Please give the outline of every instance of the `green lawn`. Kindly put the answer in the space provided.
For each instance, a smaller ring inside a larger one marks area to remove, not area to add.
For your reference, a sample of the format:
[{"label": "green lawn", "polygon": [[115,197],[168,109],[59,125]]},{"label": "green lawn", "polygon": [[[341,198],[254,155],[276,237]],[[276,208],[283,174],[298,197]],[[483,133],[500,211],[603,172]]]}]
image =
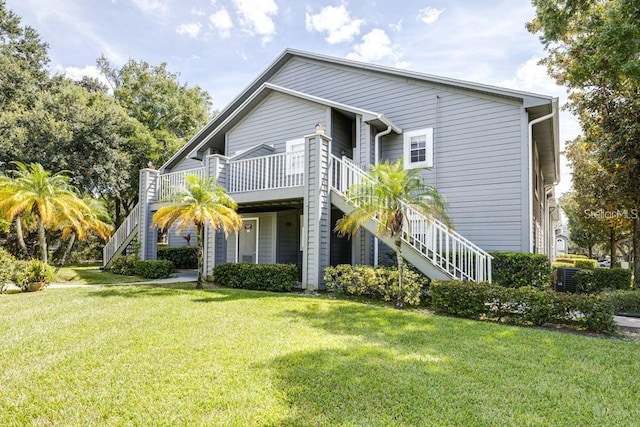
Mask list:
[{"label": "green lawn", "polygon": [[283,295],[237,290],[195,290],[186,285],[162,287],[130,286],[51,289],[36,293],[0,295],[0,426],[37,425],[212,425],[219,426],[330,425],[367,426],[384,425],[477,425],[481,426],[568,425],[636,425],[640,419],[639,343],[426,315],[322,297]]},{"label": "green lawn", "polygon": [[93,264],[83,264],[81,265],[74,265],[62,267],[57,274],[59,281],[71,284],[86,284],[90,285],[99,284],[107,284],[132,283],[147,280],[139,277],[118,275],[100,270],[101,265]]}]

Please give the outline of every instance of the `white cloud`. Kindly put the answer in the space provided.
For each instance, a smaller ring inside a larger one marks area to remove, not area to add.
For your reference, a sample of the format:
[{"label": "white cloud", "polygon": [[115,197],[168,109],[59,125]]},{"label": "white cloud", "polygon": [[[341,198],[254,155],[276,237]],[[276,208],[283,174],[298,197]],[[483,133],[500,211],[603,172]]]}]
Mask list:
[{"label": "white cloud", "polygon": [[133,3],[141,10],[145,13],[158,13],[162,15],[166,14],[168,10],[168,0],[132,0]]},{"label": "white cloud", "polygon": [[278,14],[278,6],[274,0],[232,0],[240,19],[241,25],[251,34],[255,34],[261,37],[263,44],[269,42],[277,32],[272,17]]},{"label": "white cloud", "polygon": [[203,16],[206,14],[203,10],[196,7],[193,7],[191,10],[191,14],[198,16]]},{"label": "white cloud", "polygon": [[319,13],[312,15],[308,9],[306,13],[306,27],[307,31],[323,32],[326,35],[325,40],[330,44],[334,44],[352,41],[354,37],[360,33],[360,28],[364,21],[361,19],[353,19],[343,3],[339,6],[327,6],[321,9]]},{"label": "white cloud", "polygon": [[396,31],[401,31],[403,27],[403,21],[401,18],[397,23],[393,24],[393,23],[388,24],[390,28],[391,28]]},{"label": "white cloud", "polygon": [[431,7],[427,7],[422,9],[418,12],[418,19],[427,24],[431,24],[435,22],[439,19],[440,14],[445,10],[443,9],[438,9]]},{"label": "white cloud", "polygon": [[514,78],[502,82],[498,85],[505,87],[522,91],[526,91],[548,95],[564,96],[565,92],[563,88],[559,87],[551,77],[547,73],[546,66],[539,64],[540,58],[531,58],[519,66],[517,70]]},{"label": "white cloud", "polygon": [[198,22],[191,23],[186,23],[179,25],[176,29],[177,34],[186,35],[193,38],[197,38],[201,30],[202,25]]},{"label": "white cloud", "polygon": [[82,80],[84,76],[96,79],[105,85],[109,88],[110,86],[109,82],[96,66],[90,65],[86,66],[82,68],[74,67],[63,67],[59,65],[55,68],[67,77],[73,80],[78,81]]},{"label": "white cloud", "polygon": [[407,68],[410,64],[409,62],[402,60],[402,55],[397,49],[397,47],[392,45],[390,39],[384,30],[376,28],[363,36],[360,44],[356,44],[351,52],[347,56],[348,59],[367,62],[390,63],[396,67],[401,68]]},{"label": "white cloud", "polygon": [[224,7],[216,12],[210,15],[209,20],[210,26],[214,28],[218,31],[219,36],[224,39],[230,37],[230,32],[233,27],[233,23],[229,14],[227,10]]}]

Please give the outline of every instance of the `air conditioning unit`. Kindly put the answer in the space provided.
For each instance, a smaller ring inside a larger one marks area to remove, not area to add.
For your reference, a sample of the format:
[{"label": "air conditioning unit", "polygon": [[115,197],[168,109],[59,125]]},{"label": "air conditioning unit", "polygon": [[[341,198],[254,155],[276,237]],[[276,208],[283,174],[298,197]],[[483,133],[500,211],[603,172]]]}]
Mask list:
[{"label": "air conditioning unit", "polygon": [[554,282],[555,290],[559,292],[570,292],[574,293],[576,290],[575,274],[581,269],[577,268],[562,267],[556,268],[554,276]]}]

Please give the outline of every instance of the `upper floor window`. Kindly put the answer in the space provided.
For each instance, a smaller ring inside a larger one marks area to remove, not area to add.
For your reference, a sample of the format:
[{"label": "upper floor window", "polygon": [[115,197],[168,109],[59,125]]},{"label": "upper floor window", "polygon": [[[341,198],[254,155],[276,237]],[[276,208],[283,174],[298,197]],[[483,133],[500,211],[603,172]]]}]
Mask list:
[{"label": "upper floor window", "polygon": [[433,128],[419,129],[421,130],[409,131],[404,133],[404,165],[406,169],[432,167],[433,165]]}]

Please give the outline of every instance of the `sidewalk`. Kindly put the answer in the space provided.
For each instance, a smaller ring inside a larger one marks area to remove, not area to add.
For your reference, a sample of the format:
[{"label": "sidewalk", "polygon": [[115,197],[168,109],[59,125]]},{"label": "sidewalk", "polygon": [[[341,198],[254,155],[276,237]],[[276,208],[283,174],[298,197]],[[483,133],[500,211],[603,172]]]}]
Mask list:
[{"label": "sidewalk", "polygon": [[[145,281],[125,283],[109,284],[109,286],[138,285],[147,284],[159,284],[174,283],[195,282],[197,279],[197,270],[178,270],[177,272],[172,274],[169,278],[149,280]],[[101,286],[99,285],[95,285],[77,284],[61,282],[55,282],[50,284],[47,288],[59,288],[82,287]]]},{"label": "sidewalk", "polygon": [[618,316],[614,316],[614,319],[618,327],[630,328],[635,329],[640,329],[640,318],[634,317]]}]

